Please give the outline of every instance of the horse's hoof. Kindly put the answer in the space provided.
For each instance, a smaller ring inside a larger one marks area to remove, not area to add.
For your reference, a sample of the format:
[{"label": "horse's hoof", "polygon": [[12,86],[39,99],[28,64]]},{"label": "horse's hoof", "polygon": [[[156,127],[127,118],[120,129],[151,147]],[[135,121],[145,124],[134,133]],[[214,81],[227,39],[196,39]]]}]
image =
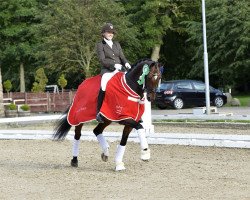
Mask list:
[{"label": "horse's hoof", "polygon": [[150,157],[150,149],[146,149],[148,150],[141,150],[141,160],[145,161],[149,161]]},{"label": "horse's hoof", "polygon": [[116,163],[116,166],[115,171],[121,171],[126,169],[123,162],[118,162],[120,163]]},{"label": "horse's hoof", "polygon": [[72,158],[71,162],[71,166],[74,167],[78,167],[78,160],[73,160]]},{"label": "horse's hoof", "polygon": [[103,153],[102,152],[101,157],[104,162],[107,162],[108,160],[108,156],[107,156]]}]

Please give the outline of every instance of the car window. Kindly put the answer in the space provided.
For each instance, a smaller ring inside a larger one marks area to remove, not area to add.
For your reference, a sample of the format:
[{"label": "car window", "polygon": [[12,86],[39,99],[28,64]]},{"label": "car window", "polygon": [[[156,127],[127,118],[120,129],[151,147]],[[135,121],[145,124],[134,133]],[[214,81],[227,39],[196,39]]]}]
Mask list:
[{"label": "car window", "polygon": [[192,87],[190,83],[191,82],[179,82],[175,83],[175,88],[180,89],[192,89]]},{"label": "car window", "polygon": [[172,88],[172,84],[170,83],[162,83],[159,88],[161,90],[170,90]]},{"label": "car window", "polygon": [[194,88],[197,90],[205,90],[205,84],[203,83],[193,82]]}]

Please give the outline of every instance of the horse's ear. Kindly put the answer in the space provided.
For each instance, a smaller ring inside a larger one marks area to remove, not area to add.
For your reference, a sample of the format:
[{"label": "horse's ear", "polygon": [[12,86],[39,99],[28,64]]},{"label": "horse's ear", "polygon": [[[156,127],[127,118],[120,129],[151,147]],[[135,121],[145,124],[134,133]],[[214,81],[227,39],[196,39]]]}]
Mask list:
[{"label": "horse's ear", "polygon": [[155,61],[150,60],[146,62],[151,68],[155,63]]}]

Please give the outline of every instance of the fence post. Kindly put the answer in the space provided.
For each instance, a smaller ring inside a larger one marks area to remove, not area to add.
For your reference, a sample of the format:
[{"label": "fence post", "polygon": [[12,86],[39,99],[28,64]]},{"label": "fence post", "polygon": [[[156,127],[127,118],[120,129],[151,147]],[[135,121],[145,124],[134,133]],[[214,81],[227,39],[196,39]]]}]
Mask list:
[{"label": "fence post", "polygon": [[29,104],[27,102],[27,92],[25,92],[25,98],[24,96],[25,100],[25,104]]},{"label": "fence post", "polygon": [[71,89],[69,95],[70,93],[70,99],[68,100],[70,100],[69,104],[71,105],[72,101],[73,103],[74,96],[72,91]]},{"label": "fence post", "polygon": [[49,112],[49,108],[50,104],[49,96],[48,92],[46,92],[47,100],[47,112]]}]

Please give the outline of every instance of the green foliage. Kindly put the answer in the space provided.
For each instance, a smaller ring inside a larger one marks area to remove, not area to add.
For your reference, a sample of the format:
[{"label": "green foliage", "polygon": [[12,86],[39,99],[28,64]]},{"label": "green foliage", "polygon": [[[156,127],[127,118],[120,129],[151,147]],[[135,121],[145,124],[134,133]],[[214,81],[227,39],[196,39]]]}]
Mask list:
[{"label": "green foliage", "polygon": [[150,55],[152,48],[156,45],[163,45],[163,37],[165,34],[166,30],[171,29],[172,25],[172,21],[171,16],[174,15],[178,15],[178,8],[175,3],[169,1],[161,0],[154,1],[150,0],[138,0],[136,1],[130,1],[127,3],[125,3],[126,10],[129,12],[130,21],[136,26],[139,33],[138,37],[141,43],[141,47],[140,51],[142,55]]},{"label": "green foliage", "polygon": [[[228,85],[237,86],[236,82],[246,84],[250,82],[250,70],[249,66],[250,62],[249,52],[250,40],[249,6],[249,1],[245,0],[240,1],[216,0],[211,0],[206,2],[207,42],[208,47],[209,69],[210,75],[212,82],[216,82],[218,86]],[[203,53],[202,30],[202,22],[201,21],[190,21],[186,22],[188,32],[190,36],[189,41],[196,45],[196,53],[193,58],[196,61],[192,71],[189,72],[192,74],[198,74],[203,75]]]},{"label": "green foliage", "polygon": [[29,111],[30,110],[30,106],[28,104],[23,104],[21,107],[20,106],[21,110],[25,111]]},{"label": "green foliage", "polygon": [[63,90],[65,88],[67,84],[67,80],[65,78],[63,73],[59,78],[58,80],[58,84]]},{"label": "green foliage", "polygon": [[46,85],[48,81],[48,80],[45,73],[43,68],[39,68],[36,72],[35,78],[35,82],[33,84],[32,92],[44,92]]},{"label": "green foliage", "polygon": [[[21,0],[23,1],[15,0],[2,0],[0,4],[0,56],[2,63],[2,68],[5,72],[10,70],[18,72],[19,70],[20,63],[25,63],[27,66],[25,70],[29,70],[29,65],[34,62],[35,50],[37,46],[39,39],[36,35],[36,26],[39,21],[37,17],[38,10],[37,8],[38,2],[35,0]],[[12,78],[14,74],[15,75],[14,79],[18,80],[20,76],[16,73],[11,73],[10,77],[8,79]],[[22,77],[22,84],[24,81],[24,77]]]},{"label": "green foliage", "polygon": [[3,84],[5,90],[8,92],[12,89],[12,84],[10,80],[6,80]]},{"label": "green foliage", "polygon": [[[55,84],[55,80],[63,73],[68,77],[72,77],[67,82],[67,87],[76,88],[84,78],[100,73],[100,64],[96,57],[95,44],[101,39],[100,30],[104,22],[112,22],[117,32],[114,39],[120,41],[125,54],[129,61],[133,63],[139,59],[151,56],[152,49],[157,45],[161,45],[160,57],[159,61],[165,65],[164,79],[182,79],[186,78],[203,79],[204,75],[201,1],[197,0],[184,1],[174,0],[169,1],[163,0],[138,0],[134,1],[128,0],[55,0],[2,0],[0,4],[0,57],[3,79],[12,81],[13,86],[12,90],[19,90],[19,69],[20,63],[24,64],[26,83],[31,89],[35,72],[38,66],[45,66],[50,69],[47,72],[50,84]],[[210,80],[211,85],[219,88],[229,84],[233,89],[240,84],[244,84],[244,90],[249,90],[250,77],[249,58],[250,29],[249,16],[249,2],[245,0],[238,1],[228,0],[206,0],[207,37]],[[37,91],[42,90],[39,82],[35,81],[32,88]]]},{"label": "green foliage", "polygon": [[233,97],[239,99],[240,103],[240,105],[244,107],[245,106],[250,106],[250,94],[247,95],[248,94],[243,95],[237,95]]},{"label": "green foliage", "polygon": [[101,40],[101,28],[105,22],[112,22],[120,35],[120,30],[122,30],[121,36],[126,30],[128,32],[126,40],[133,42],[133,34],[129,32],[128,21],[123,8],[121,4],[108,0],[94,0],[90,1],[68,0],[59,0],[51,3],[45,10],[41,27],[41,37],[43,38],[44,42],[40,56],[44,56],[50,64],[51,69],[60,72],[68,73],[69,72],[78,70],[78,74],[83,69],[86,77],[92,76],[90,67],[98,67],[90,65],[96,58],[96,50],[95,48],[97,41]]},{"label": "green foliage", "polygon": [[171,15],[172,23],[171,29],[167,30],[163,38],[163,44],[161,48],[160,57],[160,62],[164,64],[165,68],[163,75],[163,80],[186,79],[188,78],[193,79],[201,79],[202,81],[203,74],[198,71],[196,74],[189,75],[194,69],[194,61],[191,59],[194,57],[196,45],[192,43],[188,43],[185,41],[189,38],[186,30],[186,26],[181,23],[184,21],[190,20],[197,21],[201,20],[201,1],[193,0],[189,1],[175,1],[179,11],[179,15]]},{"label": "green foliage", "polygon": [[35,26],[33,25],[37,22],[36,18],[37,10],[36,5],[37,7],[37,1],[33,0],[25,0],[21,1],[15,0],[3,0],[0,5],[0,8],[3,12],[0,13],[1,25],[0,35],[5,41],[4,46],[5,44],[5,50],[6,56],[15,56],[16,59],[21,60],[25,57],[32,54],[32,44],[34,41]]},{"label": "green foliage", "polygon": [[17,110],[17,106],[15,104],[11,103],[12,104],[7,105],[7,109],[10,110]]}]

